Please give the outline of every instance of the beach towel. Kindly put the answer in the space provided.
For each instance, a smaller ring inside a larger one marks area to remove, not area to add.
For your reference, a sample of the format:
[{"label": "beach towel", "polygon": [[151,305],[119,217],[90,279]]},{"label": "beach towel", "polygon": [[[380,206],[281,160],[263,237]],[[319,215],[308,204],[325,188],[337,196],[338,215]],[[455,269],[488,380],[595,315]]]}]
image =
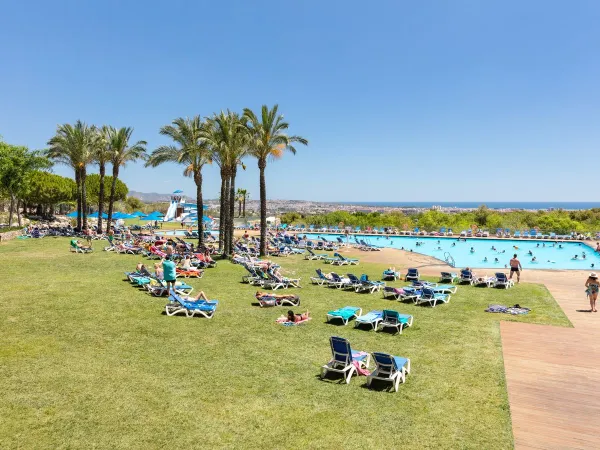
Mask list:
[{"label": "beach towel", "polygon": [[530,308],[522,307],[518,304],[509,307],[502,305],[489,305],[485,311],[493,313],[502,313],[514,315],[523,315],[527,314],[532,310]]},{"label": "beach towel", "polygon": [[371,372],[367,369],[360,365],[361,361],[355,360],[354,359],[363,357],[367,356],[367,352],[357,351],[352,351],[353,363],[359,376],[369,376]]},{"label": "beach towel", "polygon": [[287,318],[280,318],[276,319],[276,323],[278,323],[284,326],[295,326],[303,324],[307,322],[313,318],[310,317],[306,319],[298,322],[293,322],[287,321]]}]

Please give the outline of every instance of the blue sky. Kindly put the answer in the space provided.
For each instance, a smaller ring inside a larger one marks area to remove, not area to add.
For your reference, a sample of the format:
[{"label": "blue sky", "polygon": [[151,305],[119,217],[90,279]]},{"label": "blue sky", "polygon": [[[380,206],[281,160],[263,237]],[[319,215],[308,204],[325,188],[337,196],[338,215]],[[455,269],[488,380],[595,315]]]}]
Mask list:
[{"label": "blue sky", "polygon": [[[168,142],[158,134],[159,128],[178,116],[207,115],[222,109],[257,108],[278,103],[294,133],[308,138],[311,145],[267,167],[268,198],[352,201],[499,201],[503,200],[550,201],[597,200],[598,177],[593,169],[600,142],[600,60],[598,56],[600,1],[488,1],[470,0],[407,2],[304,1],[300,2],[262,1],[203,2],[113,1],[37,1],[3,3],[0,14],[0,133],[7,142],[42,149],[59,123],[77,121],[135,127],[134,139],[147,139],[150,149]],[[182,168],[172,165],[153,170],[130,164],[121,174],[131,190],[166,193],[178,188],[193,192],[193,181],[182,178]],[[252,159],[236,182],[258,199],[258,171]],[[220,186],[217,167],[206,168],[204,196],[215,199]],[[56,173],[70,174],[66,168],[56,167]]]}]

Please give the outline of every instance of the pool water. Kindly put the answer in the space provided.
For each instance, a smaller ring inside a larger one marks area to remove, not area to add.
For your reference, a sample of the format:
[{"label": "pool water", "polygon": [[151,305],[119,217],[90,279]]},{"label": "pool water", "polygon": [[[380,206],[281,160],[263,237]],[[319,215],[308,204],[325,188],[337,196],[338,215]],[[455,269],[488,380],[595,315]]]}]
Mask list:
[{"label": "pool water", "polygon": [[[448,253],[454,259],[456,268],[472,267],[477,268],[503,268],[508,265],[511,258],[516,253],[524,269],[557,269],[600,270],[600,255],[587,245],[577,242],[560,242],[556,243],[549,241],[531,240],[495,239],[468,239],[459,241],[457,237],[448,237],[444,238],[417,236],[376,236],[356,235],[357,238],[375,246],[402,249],[430,256],[444,261]],[[335,241],[338,236],[346,242],[346,235],[324,234],[326,240]],[[310,239],[316,239],[321,235],[313,233],[305,235]],[[353,235],[349,237],[349,242],[355,242]],[[581,257],[585,251],[586,258]],[[572,259],[578,254],[578,259]],[[534,256],[537,261],[532,261]]]}]

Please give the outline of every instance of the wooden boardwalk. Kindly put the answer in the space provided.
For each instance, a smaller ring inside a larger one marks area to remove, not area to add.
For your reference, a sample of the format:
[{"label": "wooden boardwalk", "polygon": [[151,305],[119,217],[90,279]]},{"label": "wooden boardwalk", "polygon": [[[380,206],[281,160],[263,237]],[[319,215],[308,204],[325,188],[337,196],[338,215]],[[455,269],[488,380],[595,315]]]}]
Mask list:
[{"label": "wooden boardwalk", "polygon": [[525,273],[528,280],[545,284],[573,324],[575,328],[567,328],[509,322],[500,322],[504,360],[515,445],[516,449],[600,449],[600,313],[579,312],[587,308],[583,285],[588,273],[576,272],[561,272],[552,274],[538,271]]}]

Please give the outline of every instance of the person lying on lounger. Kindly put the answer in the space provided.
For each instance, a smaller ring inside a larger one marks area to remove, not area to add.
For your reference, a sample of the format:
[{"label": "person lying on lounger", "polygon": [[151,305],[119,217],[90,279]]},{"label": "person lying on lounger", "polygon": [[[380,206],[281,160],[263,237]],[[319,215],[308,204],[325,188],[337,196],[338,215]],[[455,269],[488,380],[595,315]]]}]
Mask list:
[{"label": "person lying on lounger", "polygon": [[86,246],[82,245],[81,241],[74,239],[72,240],[71,241],[71,245],[74,247],[76,247],[83,250],[87,250],[91,249],[91,245]]},{"label": "person lying on lounger", "polygon": [[287,299],[292,300],[296,300],[300,297],[294,294],[283,294],[281,295],[270,293],[265,292],[257,291],[255,295],[256,299],[269,298],[274,298],[278,300]]},{"label": "person lying on lounger", "polygon": [[196,300],[194,301],[203,300],[208,301],[208,298],[204,292],[205,291],[201,291],[194,297],[188,297],[188,300]]},{"label": "person lying on lounger", "polygon": [[191,263],[191,259],[189,255],[187,255],[184,259],[182,264],[180,268],[186,271],[199,271],[197,268],[192,266]]}]

